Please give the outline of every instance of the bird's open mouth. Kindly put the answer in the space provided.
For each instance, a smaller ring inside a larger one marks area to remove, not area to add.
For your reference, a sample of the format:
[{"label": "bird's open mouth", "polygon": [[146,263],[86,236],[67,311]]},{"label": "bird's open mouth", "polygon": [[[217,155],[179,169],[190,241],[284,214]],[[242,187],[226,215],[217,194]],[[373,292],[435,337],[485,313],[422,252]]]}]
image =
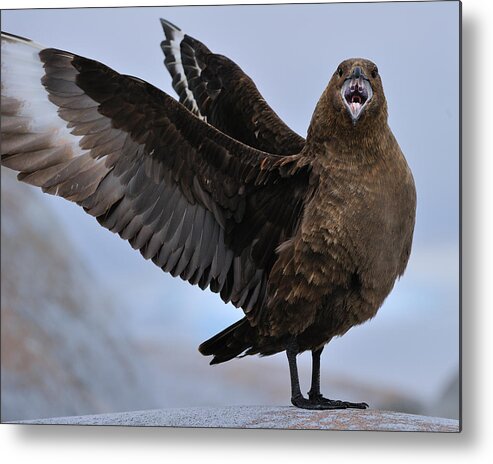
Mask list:
[{"label": "bird's open mouth", "polygon": [[352,119],[354,125],[358,120],[364,108],[371,99],[373,95],[371,86],[368,80],[362,76],[355,78],[348,78],[344,83],[341,90],[342,97]]}]

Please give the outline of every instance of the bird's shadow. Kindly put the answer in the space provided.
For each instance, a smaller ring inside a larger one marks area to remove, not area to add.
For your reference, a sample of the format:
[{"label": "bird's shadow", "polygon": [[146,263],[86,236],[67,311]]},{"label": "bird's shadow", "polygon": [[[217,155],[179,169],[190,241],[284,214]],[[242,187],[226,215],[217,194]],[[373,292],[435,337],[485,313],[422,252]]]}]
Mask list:
[{"label": "bird's shadow", "polygon": [[[478,363],[480,349],[476,333],[480,322],[478,317],[479,299],[478,301],[479,289],[478,263],[482,254],[481,243],[477,235],[479,231],[475,226],[480,218],[479,201],[480,193],[478,180],[482,169],[480,161],[478,113],[479,91],[476,80],[483,66],[479,55],[478,30],[478,18],[464,15],[462,26],[462,132],[461,195],[461,256],[462,260],[461,271],[461,371],[461,413],[464,429],[463,435],[469,445],[476,441],[474,431],[479,429],[479,414],[480,410],[479,395],[476,381],[481,367]],[[463,375],[464,371],[462,367],[466,367],[466,375]]]}]

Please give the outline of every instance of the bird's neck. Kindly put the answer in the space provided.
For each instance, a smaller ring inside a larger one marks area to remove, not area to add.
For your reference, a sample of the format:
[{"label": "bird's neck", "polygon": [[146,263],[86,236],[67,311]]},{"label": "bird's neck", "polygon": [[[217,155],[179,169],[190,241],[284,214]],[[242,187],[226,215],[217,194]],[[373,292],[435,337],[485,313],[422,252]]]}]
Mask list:
[{"label": "bird's neck", "polygon": [[311,153],[318,158],[327,158],[327,161],[334,162],[339,162],[359,165],[364,164],[371,164],[385,160],[390,152],[390,148],[394,139],[390,130],[385,123],[384,127],[375,128],[371,133],[364,131],[338,131],[334,130],[330,131],[328,136],[324,137],[315,137],[307,139],[305,148]]},{"label": "bird's neck", "polygon": [[340,118],[329,117],[312,120],[306,141],[306,149],[309,149],[311,153],[317,153],[317,157],[325,153],[329,152],[332,159],[341,157],[341,161],[361,163],[366,161],[370,163],[379,159],[387,153],[387,148],[391,145],[394,138],[385,118],[379,118],[382,120],[375,120],[370,124],[366,121],[362,121],[361,125],[343,124],[340,123]]},{"label": "bird's neck", "polygon": [[393,140],[393,136],[387,122],[387,113],[385,101],[378,112],[373,111],[369,114],[364,114],[354,125],[346,109],[334,104],[331,91],[328,87],[318,102],[309,127],[306,140],[307,147],[312,147],[311,152],[319,152],[322,146],[337,148],[337,153],[345,158],[352,157],[376,155],[382,148]]}]

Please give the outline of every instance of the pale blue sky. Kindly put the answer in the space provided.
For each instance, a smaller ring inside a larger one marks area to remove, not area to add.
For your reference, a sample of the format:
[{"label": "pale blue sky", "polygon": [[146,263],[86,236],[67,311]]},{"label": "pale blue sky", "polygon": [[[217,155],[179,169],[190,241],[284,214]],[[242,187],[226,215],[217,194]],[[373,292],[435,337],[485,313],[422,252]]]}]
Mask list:
[{"label": "pale blue sky", "polygon": [[[266,100],[295,131],[305,135],[315,104],[339,62],[349,57],[367,57],[378,64],[389,106],[389,123],[414,173],[418,194],[418,210],[414,247],[408,270],[374,320],[331,343],[324,360],[334,370],[364,378],[370,377],[429,398],[458,367],[458,327],[459,191],[458,22],[459,2],[404,3],[144,8],[2,11],[2,30],[28,37],[45,45],[65,49],[103,62],[120,72],[137,76],[150,82],[174,96],[159,44],[163,38],[159,17],[166,18],[215,51],[231,58],[253,78]],[[218,297],[165,275],[118,238],[100,228],[95,221],[67,202],[47,197],[91,266],[116,296],[129,307],[129,315],[142,330],[160,330],[172,320],[175,330],[189,331],[195,344],[242,316],[233,306],[225,306]],[[144,298],[148,307],[131,308]]]}]

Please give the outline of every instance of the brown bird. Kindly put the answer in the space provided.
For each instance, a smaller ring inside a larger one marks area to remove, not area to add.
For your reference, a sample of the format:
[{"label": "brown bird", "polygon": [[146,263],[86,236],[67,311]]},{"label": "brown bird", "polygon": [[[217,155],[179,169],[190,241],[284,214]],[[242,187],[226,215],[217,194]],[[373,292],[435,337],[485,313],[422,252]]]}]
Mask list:
[{"label": "brown bird", "polygon": [[[387,123],[387,106],[377,66],[365,59],[349,59],[338,65],[313,114],[306,141],[292,132],[269,108],[250,79],[231,60],[211,53],[200,41],[187,47],[185,37],[177,27],[163,22],[168,39],[163,44],[167,62],[183,105],[143,80],[120,74],[100,63],[62,50],[41,47],[26,39],[2,33],[1,164],[19,172],[18,179],[78,203],[102,225],[121,236],[164,271],[217,293],[244,311],[245,317],[198,347],[203,355],[213,355],[212,365],[240,356],[256,354],[267,355],[286,350],[290,368],[292,405],[308,409],[366,408],[367,404],[326,399],[320,393],[320,354],[330,340],[373,317],[405,269],[411,251],[416,199],[412,174]],[[313,356],[312,386],[306,399],[300,390],[295,356],[310,349]],[[184,52],[194,53],[196,62],[189,67]],[[191,69],[201,75],[192,80]]]}]

